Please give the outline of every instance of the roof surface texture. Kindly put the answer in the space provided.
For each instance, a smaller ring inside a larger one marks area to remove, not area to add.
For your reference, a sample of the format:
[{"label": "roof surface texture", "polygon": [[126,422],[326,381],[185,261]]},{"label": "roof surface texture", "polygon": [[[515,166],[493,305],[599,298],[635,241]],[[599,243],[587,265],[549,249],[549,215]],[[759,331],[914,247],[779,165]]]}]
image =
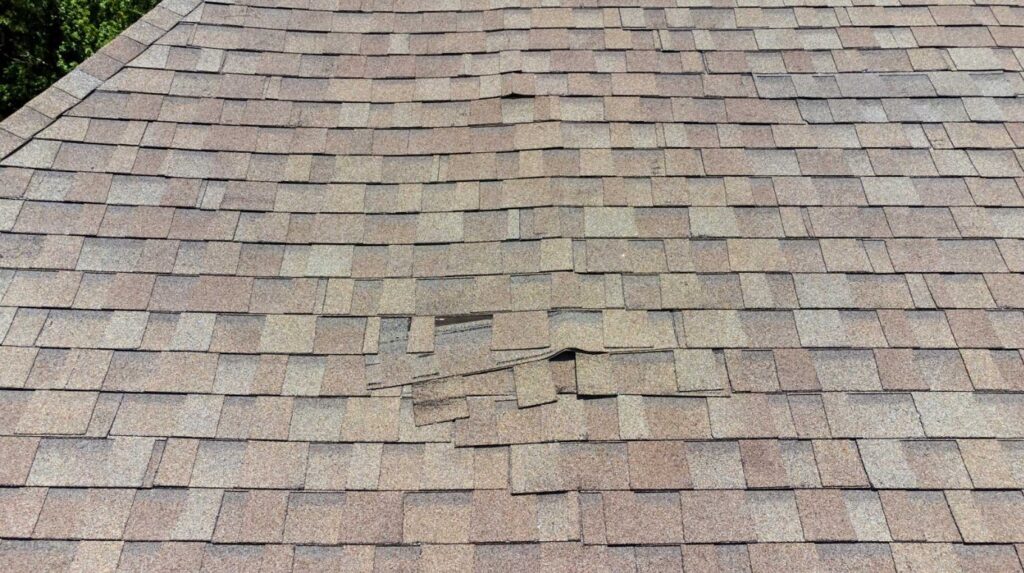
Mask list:
[{"label": "roof surface texture", "polygon": [[464,571],[1020,571],[1024,544],[1024,152],[1024,8],[1004,5],[827,1],[773,3],[669,0],[234,0],[168,0],[98,54],[0,126],[0,571]]}]

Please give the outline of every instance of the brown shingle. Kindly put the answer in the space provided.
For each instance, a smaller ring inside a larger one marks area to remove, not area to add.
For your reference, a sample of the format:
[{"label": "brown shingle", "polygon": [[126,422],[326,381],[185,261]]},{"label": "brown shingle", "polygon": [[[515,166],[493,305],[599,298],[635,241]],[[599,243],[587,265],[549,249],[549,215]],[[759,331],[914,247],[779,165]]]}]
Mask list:
[{"label": "brown shingle", "polygon": [[491,345],[494,350],[501,350],[543,348],[551,345],[547,313],[540,311],[531,311],[518,313],[498,313],[494,317],[492,341]]},{"label": "brown shingle", "polygon": [[55,489],[49,490],[33,532],[38,538],[83,538],[100,539],[121,538],[132,507],[135,491],[128,489]]},{"label": "brown shingle", "polygon": [[[287,491],[225,491],[216,518],[216,528],[212,530],[212,541],[226,543],[239,542],[262,543],[279,542],[282,538],[288,499]],[[211,539],[209,531],[205,539]]]},{"label": "brown shingle", "polygon": [[800,510],[801,521],[806,539],[816,541],[888,541],[891,537],[877,492],[872,491],[856,490],[802,490],[796,492],[796,500]]},{"label": "brown shingle", "polygon": [[961,540],[945,498],[941,492],[921,491],[884,491],[879,493],[893,539],[903,541],[956,542]]},{"label": "brown shingle", "polygon": [[140,486],[149,462],[154,443],[152,438],[120,437],[108,439],[41,439],[26,484],[33,485],[91,487],[135,487]]},{"label": "brown shingle", "polygon": [[[84,434],[93,415],[93,411],[98,395],[94,392],[71,392],[40,390],[28,394],[23,404],[23,408],[15,426],[11,429],[13,433],[22,434],[67,435],[79,435]],[[8,393],[5,402],[12,403],[17,400]]]},{"label": "brown shingle", "polygon": [[308,444],[299,442],[252,441],[245,442],[201,441],[195,460],[190,484],[196,487],[219,487],[234,488],[261,487],[265,488],[280,487],[301,487],[304,477]]},{"label": "brown shingle", "polygon": [[0,494],[0,498],[3,502],[0,511],[0,531],[6,537],[29,537],[32,533],[48,493],[47,488],[5,488]]},{"label": "brown shingle", "polygon": [[656,544],[679,543],[684,539],[682,512],[678,493],[636,493],[628,490],[627,492],[607,492],[602,494],[605,517],[605,523],[609,543],[642,544]]},{"label": "brown shingle", "polygon": [[551,369],[547,361],[542,360],[515,366],[513,373],[516,387],[517,402],[520,407],[527,407],[556,401],[556,388],[552,378]]},{"label": "brown shingle", "polygon": [[4,470],[0,475],[0,483],[9,486],[23,485],[27,477],[38,447],[39,439],[27,437],[2,437],[0,441],[0,452],[7,461],[4,466]]},{"label": "brown shingle", "polygon": [[148,435],[194,437],[211,437],[215,434],[223,402],[223,397],[198,395],[128,395],[123,398],[110,433],[114,435]]},{"label": "brown shingle", "polygon": [[683,512],[683,524],[688,542],[694,542],[797,541],[802,539],[796,501],[792,492],[745,492],[739,491],[705,492],[681,492]]},{"label": "brown shingle", "polygon": [[1021,529],[1024,525],[1021,512],[1024,498],[1019,491],[952,491],[947,493],[947,499],[959,530],[965,542],[1005,542],[1019,540],[1022,535]]},{"label": "brown shingle", "polygon": [[344,493],[292,493],[289,498],[283,537],[286,542],[313,543],[394,543],[402,541],[402,495],[397,492],[348,492]]},{"label": "brown shingle", "polygon": [[209,540],[212,536],[216,519],[221,506],[222,491],[217,490],[157,489],[137,492],[125,529],[125,538],[136,540]]}]

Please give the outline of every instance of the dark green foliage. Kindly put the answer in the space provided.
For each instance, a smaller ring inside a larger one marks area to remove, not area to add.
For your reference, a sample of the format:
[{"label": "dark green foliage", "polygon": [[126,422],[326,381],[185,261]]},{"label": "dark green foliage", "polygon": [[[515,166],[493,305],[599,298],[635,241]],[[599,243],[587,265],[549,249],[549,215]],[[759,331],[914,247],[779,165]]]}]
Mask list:
[{"label": "dark green foliage", "polygon": [[152,8],[159,0],[0,0],[0,118],[5,117],[52,84]]}]

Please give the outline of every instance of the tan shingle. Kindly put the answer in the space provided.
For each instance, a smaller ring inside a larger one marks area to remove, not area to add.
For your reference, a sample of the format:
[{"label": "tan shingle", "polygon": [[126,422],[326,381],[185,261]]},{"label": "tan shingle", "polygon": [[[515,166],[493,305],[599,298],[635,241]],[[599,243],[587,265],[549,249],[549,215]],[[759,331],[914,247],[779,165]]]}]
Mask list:
[{"label": "tan shingle", "polygon": [[887,541],[891,539],[884,513],[877,493],[873,491],[855,490],[801,490],[795,494],[806,539],[817,541]]},{"label": "tan shingle", "polygon": [[190,485],[197,487],[250,488],[301,487],[304,477],[308,443],[259,441],[235,442],[207,441],[200,441],[193,468]]},{"label": "tan shingle", "polygon": [[108,439],[41,439],[26,484],[31,485],[94,487],[137,487],[141,485],[155,443],[153,438],[119,437]]},{"label": "tan shingle", "polygon": [[0,511],[0,529],[5,537],[30,537],[36,524],[48,492],[47,488],[5,488],[0,494],[0,498],[3,502]]},{"label": "tan shingle", "polygon": [[97,400],[97,392],[70,392],[41,390],[30,393],[15,427],[13,433],[26,434],[60,435],[60,434],[81,435],[85,433],[93,414],[93,410]]},{"label": "tan shingle", "polygon": [[747,492],[728,491],[724,492],[681,492],[683,515],[683,524],[688,542],[797,541],[802,539],[796,501],[792,492]]},{"label": "tan shingle", "polygon": [[[225,491],[216,518],[216,528],[212,530],[212,541],[227,543],[247,542],[252,543],[266,543],[279,542],[282,538],[288,499],[288,492],[254,490],[256,491]],[[208,533],[206,539],[211,539]]]},{"label": "tan shingle", "polygon": [[283,538],[287,542],[366,543],[388,544],[402,541],[402,495],[397,492],[348,492],[344,493],[292,493],[289,498]]},{"label": "tan shingle", "polygon": [[1024,504],[1024,498],[1019,491],[958,491],[947,493],[947,499],[954,518],[965,542],[1002,542],[1013,541],[1021,538],[1021,529],[1024,525],[1021,520],[1021,511]]},{"label": "tan shingle", "polygon": [[494,323],[491,347],[496,350],[543,348],[551,345],[547,312],[532,311],[519,313],[499,313],[494,316]]},{"label": "tan shingle", "polygon": [[213,437],[216,431],[224,399],[220,396],[210,395],[127,395],[122,400],[110,431],[112,435],[141,435],[187,437]]},{"label": "tan shingle", "polygon": [[604,519],[609,543],[646,544],[680,543],[684,540],[684,534],[679,493],[669,493],[605,492],[601,496],[603,502],[605,515],[613,517]]},{"label": "tan shingle", "polygon": [[926,491],[920,492],[896,491],[884,491],[879,494],[893,539],[902,541],[957,542],[961,539],[943,493]]},{"label": "tan shingle", "polygon": [[98,539],[121,538],[132,507],[135,491],[130,489],[62,489],[52,488],[48,492],[33,533],[38,538],[85,538]]},{"label": "tan shingle", "polygon": [[137,492],[125,529],[125,538],[135,540],[209,540],[212,535],[215,522],[221,506],[222,490],[213,490],[158,489]]}]

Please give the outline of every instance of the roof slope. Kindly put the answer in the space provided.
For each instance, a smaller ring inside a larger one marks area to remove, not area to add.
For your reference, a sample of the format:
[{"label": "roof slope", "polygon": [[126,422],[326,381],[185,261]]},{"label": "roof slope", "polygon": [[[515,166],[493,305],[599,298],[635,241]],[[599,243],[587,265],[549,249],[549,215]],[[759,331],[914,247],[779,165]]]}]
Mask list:
[{"label": "roof slope", "polygon": [[957,570],[1021,571],[1024,536],[1024,152],[1024,7],[907,1],[885,7],[823,1],[767,8],[672,0],[392,0],[170,0],[0,128],[0,570],[536,570],[626,571]]}]

